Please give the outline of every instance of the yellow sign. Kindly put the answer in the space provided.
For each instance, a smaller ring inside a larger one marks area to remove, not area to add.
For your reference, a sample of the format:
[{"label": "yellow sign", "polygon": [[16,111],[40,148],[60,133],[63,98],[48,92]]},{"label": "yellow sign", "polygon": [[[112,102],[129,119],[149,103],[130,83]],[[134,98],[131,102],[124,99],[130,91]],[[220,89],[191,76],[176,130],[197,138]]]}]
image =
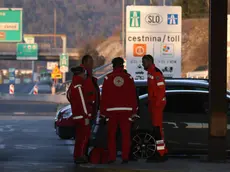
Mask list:
[{"label": "yellow sign", "polygon": [[62,77],[62,75],[60,70],[57,65],[56,67],[55,65],[55,67],[52,72],[51,75],[52,79],[61,79]]}]

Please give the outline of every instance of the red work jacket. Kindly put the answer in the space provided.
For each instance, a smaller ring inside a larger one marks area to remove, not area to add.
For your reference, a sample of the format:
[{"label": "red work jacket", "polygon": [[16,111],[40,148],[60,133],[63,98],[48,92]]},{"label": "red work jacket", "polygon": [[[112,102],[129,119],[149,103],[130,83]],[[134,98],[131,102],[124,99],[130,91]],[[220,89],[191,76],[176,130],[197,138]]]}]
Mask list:
[{"label": "red work jacket", "polygon": [[102,115],[107,116],[108,116],[109,112],[116,111],[127,111],[132,112],[129,114],[136,114],[138,109],[136,91],[135,84],[133,79],[130,74],[125,73],[123,68],[118,68],[113,70],[113,72],[109,74],[105,77],[104,82],[102,88],[101,100],[100,107],[100,111]]},{"label": "red work jacket", "polygon": [[151,106],[159,106],[163,103],[166,103],[166,99],[165,94],[166,89],[164,77],[162,72],[154,65],[152,65],[148,70],[148,98],[151,104]]}]

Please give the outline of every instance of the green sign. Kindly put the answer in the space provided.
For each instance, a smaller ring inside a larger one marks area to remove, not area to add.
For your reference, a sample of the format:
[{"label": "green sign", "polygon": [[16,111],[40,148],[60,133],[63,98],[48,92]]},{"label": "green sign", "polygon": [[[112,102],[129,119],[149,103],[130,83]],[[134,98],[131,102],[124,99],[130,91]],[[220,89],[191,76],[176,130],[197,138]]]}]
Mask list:
[{"label": "green sign", "polygon": [[0,8],[0,42],[21,42],[22,40],[22,20],[23,22],[22,13],[22,9],[16,8],[18,9],[8,8]]},{"label": "green sign", "polygon": [[140,11],[130,11],[130,20],[129,24],[130,22],[130,27],[140,27],[141,21],[140,16],[141,18],[140,13]]},{"label": "green sign", "polygon": [[17,46],[17,60],[37,60],[38,58],[38,45],[36,44],[28,44],[18,43]]},{"label": "green sign", "polygon": [[66,54],[61,54],[60,57],[60,70],[63,74],[64,73],[69,71],[69,56]]}]

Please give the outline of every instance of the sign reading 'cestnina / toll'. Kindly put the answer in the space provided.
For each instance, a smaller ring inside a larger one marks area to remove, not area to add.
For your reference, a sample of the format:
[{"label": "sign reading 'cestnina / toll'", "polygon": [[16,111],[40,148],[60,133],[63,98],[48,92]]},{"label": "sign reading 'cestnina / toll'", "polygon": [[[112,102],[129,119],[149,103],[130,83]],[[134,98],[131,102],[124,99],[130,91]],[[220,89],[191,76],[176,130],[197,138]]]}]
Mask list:
[{"label": "sign reading 'cestnina / toll'", "polygon": [[152,55],[154,57],[154,61],[157,67],[163,72],[164,76],[169,77],[181,77],[181,35],[182,25],[181,7],[175,6],[165,6],[161,7],[157,6],[127,6],[126,15],[126,62],[128,72],[133,76],[135,80],[147,80],[147,75],[142,66],[142,59],[143,55],[148,54]]}]

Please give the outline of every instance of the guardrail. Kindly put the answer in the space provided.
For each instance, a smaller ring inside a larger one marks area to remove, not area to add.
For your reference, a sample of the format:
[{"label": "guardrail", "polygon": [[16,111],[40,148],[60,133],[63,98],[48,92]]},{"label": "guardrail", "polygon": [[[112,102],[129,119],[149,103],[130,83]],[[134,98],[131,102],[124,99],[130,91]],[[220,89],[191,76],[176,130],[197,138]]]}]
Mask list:
[{"label": "guardrail", "polygon": [[0,97],[0,100],[4,100],[19,101],[25,101],[42,102],[47,102],[51,103],[64,104],[69,103],[65,95],[52,95],[48,94],[28,95],[30,96],[26,95],[16,95],[4,94],[3,96],[3,93]]}]

